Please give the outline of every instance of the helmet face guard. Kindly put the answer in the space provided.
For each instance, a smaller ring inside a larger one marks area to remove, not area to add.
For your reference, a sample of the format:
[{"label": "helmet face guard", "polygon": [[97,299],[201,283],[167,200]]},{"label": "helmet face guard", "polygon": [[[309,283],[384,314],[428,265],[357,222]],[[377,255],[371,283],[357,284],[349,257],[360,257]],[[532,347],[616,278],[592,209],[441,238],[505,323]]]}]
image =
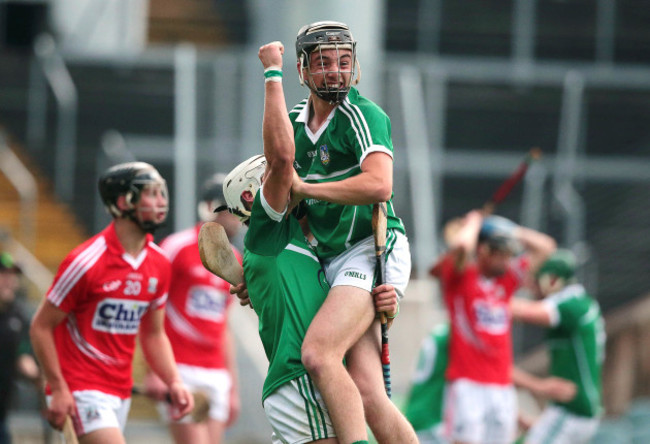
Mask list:
[{"label": "helmet face guard", "polygon": [[[343,101],[349,92],[351,85],[356,85],[360,79],[360,73],[355,79],[355,69],[358,64],[356,57],[356,43],[347,25],[339,22],[326,21],[309,24],[300,29],[296,41],[296,53],[299,65],[299,76],[301,85],[307,85],[316,96],[332,104],[337,104]],[[336,54],[337,67],[336,71],[327,71],[322,64],[323,54],[325,50],[334,50]],[[348,49],[351,53],[350,70],[340,71],[341,52]],[[320,54],[321,68],[319,72],[312,72],[310,60],[313,53]],[[328,84],[326,75],[336,73],[337,82],[333,85]],[[314,80],[315,75],[325,76],[323,83],[319,88]],[[346,74],[348,79],[342,86],[341,80],[346,79]],[[306,70],[307,78],[303,75]]]}]

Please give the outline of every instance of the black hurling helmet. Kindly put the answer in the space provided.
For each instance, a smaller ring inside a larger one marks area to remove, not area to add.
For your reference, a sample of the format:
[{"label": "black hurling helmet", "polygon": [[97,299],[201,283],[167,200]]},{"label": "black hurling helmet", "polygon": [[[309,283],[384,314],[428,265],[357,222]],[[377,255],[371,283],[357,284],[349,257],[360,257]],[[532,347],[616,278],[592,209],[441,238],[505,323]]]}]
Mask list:
[{"label": "black hurling helmet", "polygon": [[[358,84],[360,77],[360,69],[356,57],[356,43],[347,25],[341,22],[329,21],[321,21],[304,26],[299,30],[296,40],[296,53],[300,68],[299,73],[301,86],[305,84],[320,98],[332,104],[337,104],[344,100],[350,90],[350,86]],[[346,49],[352,51],[352,66],[350,74],[350,83],[344,87],[326,85],[318,89],[314,83],[309,61],[310,54],[315,51],[321,51],[331,49],[337,50]],[[304,79],[303,69],[307,69],[308,79]],[[358,66],[358,74],[355,78],[355,70]]]},{"label": "black hurling helmet", "polygon": [[[157,228],[162,225],[151,221],[141,221],[136,217],[134,205],[139,201],[143,189],[150,185],[160,185],[165,195],[167,196],[167,186],[165,181],[156,169],[150,164],[143,162],[129,162],[116,165],[110,168],[99,178],[98,185],[100,195],[106,209],[114,218],[128,218],[132,220],[146,232],[152,233]],[[120,210],[117,205],[117,201],[120,195],[125,195],[129,210]]]},{"label": "black hurling helmet", "polygon": [[223,185],[226,175],[222,173],[215,173],[204,182],[201,190],[200,201],[197,206],[199,217],[201,221],[205,222],[213,220],[215,216],[213,210],[225,204],[225,198],[223,192]]}]

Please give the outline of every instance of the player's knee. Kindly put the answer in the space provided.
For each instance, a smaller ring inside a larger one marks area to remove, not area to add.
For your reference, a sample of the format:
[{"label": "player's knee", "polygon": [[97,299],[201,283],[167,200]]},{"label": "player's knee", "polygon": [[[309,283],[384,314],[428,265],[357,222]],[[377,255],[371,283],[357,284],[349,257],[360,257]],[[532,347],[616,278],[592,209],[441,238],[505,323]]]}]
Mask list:
[{"label": "player's knee", "polygon": [[314,379],[318,379],[324,371],[326,364],[324,356],[318,348],[309,344],[303,343],[301,351],[301,357],[302,363],[306,370]]}]

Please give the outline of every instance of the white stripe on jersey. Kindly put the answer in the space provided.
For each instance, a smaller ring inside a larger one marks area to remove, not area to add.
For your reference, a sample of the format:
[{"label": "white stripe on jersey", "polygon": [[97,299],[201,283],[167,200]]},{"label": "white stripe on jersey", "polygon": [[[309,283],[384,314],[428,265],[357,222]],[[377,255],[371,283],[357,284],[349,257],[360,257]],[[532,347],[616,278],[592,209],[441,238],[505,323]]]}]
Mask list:
[{"label": "white stripe on jersey", "polygon": [[180,314],[172,304],[168,304],[166,307],[166,315],[173,327],[180,335],[190,339],[195,342],[208,344],[211,342],[205,338],[205,337]]},{"label": "white stripe on jersey", "polygon": [[57,282],[46,296],[48,300],[58,307],[71,289],[79,280],[97,261],[107,249],[105,237],[101,236],[91,244],[70,263]]},{"label": "white stripe on jersey", "polygon": [[158,252],[165,257],[168,258],[168,253],[155,243],[156,242],[150,241],[147,245],[154,250]]},{"label": "white stripe on jersey", "polygon": [[393,159],[393,152],[391,151],[387,148],[382,145],[372,145],[367,151],[363,153],[359,161],[359,164],[362,164],[365,160],[365,159],[368,155],[373,153],[378,152],[384,153],[388,155]]},{"label": "white stripe on jersey", "polygon": [[341,105],[339,108],[344,115],[349,118],[351,128],[355,131],[356,137],[361,149],[362,155],[366,152],[370,145],[365,139],[361,133],[360,134],[361,129],[355,120],[355,118],[351,115],[350,110],[346,110]]},{"label": "white stripe on jersey", "polygon": [[72,314],[67,317],[66,324],[69,333],[74,343],[81,352],[92,359],[100,361],[104,364],[114,366],[125,363],[121,361],[103,353],[85,340],[79,331],[75,316]]},{"label": "white stripe on jersey", "polygon": [[292,244],[288,244],[285,248],[286,249],[309,257],[315,261],[319,263],[321,263],[320,262],[314,253],[309,250],[306,249]]},{"label": "white stripe on jersey", "polygon": [[364,152],[373,145],[372,135],[368,127],[365,117],[357,105],[353,105],[350,101],[348,96],[338,108],[350,119],[350,123],[357,135],[363,153]]},{"label": "white stripe on jersey", "polygon": [[153,311],[154,310],[158,308],[166,302],[168,298],[168,293],[166,293],[151,302],[150,307]]},{"label": "white stripe on jersey", "polygon": [[595,303],[592,302],[588,311],[580,318],[579,323],[581,325],[585,325],[590,323],[596,320],[600,314],[599,306]]},{"label": "white stripe on jersey", "polygon": [[541,302],[546,306],[547,310],[548,309],[551,321],[550,327],[557,327],[561,321],[561,315],[559,311],[558,306],[569,299],[575,298],[583,295],[587,292],[581,284],[572,284],[559,291],[550,295]]},{"label": "white stripe on jersey", "polygon": [[289,113],[290,114],[300,113],[305,107],[308,102],[308,98],[306,98],[302,100],[302,101],[295,105]]},{"label": "white stripe on jersey", "polygon": [[599,397],[598,394],[598,390],[590,372],[588,362],[584,341],[582,341],[578,334],[574,334],[571,339],[578,366],[581,381],[591,405],[593,412],[598,413],[600,409],[598,401]]},{"label": "white stripe on jersey", "polygon": [[309,174],[305,176],[304,181],[311,180],[318,180],[335,178],[342,175],[346,174],[355,168],[359,168],[358,164],[344,170],[336,171],[326,175],[318,174]]},{"label": "white stripe on jersey", "polygon": [[354,205],[353,217],[351,222],[349,231],[345,243],[346,249],[352,248],[351,247],[350,240],[351,240],[355,226],[357,211],[358,207]]},{"label": "white stripe on jersey", "polygon": [[[176,256],[182,249],[196,241],[195,229],[191,228],[171,235],[162,242],[160,247],[156,246],[157,249],[161,251],[173,262]],[[152,243],[152,246],[156,244]]]},{"label": "white stripe on jersey", "polygon": [[454,300],[455,316],[454,314],[459,333],[469,343],[473,345],[480,350],[487,351],[487,347],[479,337],[475,335],[470,322],[465,311],[462,297],[455,297]]}]

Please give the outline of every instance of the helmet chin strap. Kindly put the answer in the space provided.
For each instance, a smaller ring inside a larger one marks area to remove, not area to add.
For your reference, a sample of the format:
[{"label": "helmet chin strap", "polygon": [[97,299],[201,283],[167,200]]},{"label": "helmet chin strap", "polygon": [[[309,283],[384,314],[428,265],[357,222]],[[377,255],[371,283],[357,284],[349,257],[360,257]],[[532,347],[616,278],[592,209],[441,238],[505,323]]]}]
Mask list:
[{"label": "helmet chin strap", "polygon": [[[151,220],[140,220],[137,216],[137,212],[134,208],[124,212],[124,216],[134,222],[140,229],[146,233],[150,234],[154,234],[157,229],[164,226],[167,220],[166,216],[163,221],[158,223]],[[158,210],[155,208],[151,208],[153,212]]]}]

